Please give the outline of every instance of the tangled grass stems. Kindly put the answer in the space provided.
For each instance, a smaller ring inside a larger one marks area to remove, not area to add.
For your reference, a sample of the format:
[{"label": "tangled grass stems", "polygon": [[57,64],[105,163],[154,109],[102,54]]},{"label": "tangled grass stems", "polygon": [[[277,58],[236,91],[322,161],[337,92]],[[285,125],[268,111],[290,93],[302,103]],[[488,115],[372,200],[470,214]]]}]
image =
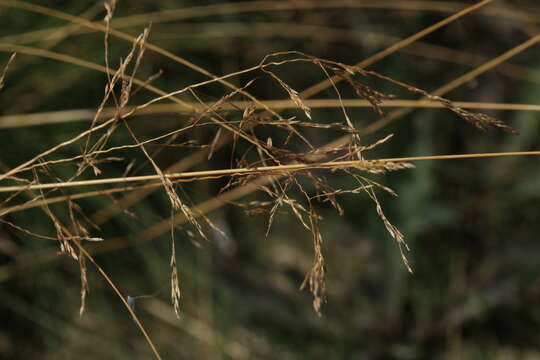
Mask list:
[{"label": "tangled grass stems", "polygon": [[[175,214],[174,218],[166,219],[153,225],[142,232],[132,237],[119,237],[107,239],[107,241],[101,242],[99,247],[93,248],[89,250],[92,254],[100,254],[110,252],[135,244],[151,241],[170,229],[171,223],[179,227],[188,220],[182,215]],[[252,193],[270,181],[267,176],[262,176],[240,187],[234,188],[215,197],[205,201],[192,207],[192,211],[198,216],[200,214],[207,214],[217,209],[226,204],[234,203],[235,201]],[[4,281],[12,277],[21,269],[58,260],[55,251],[47,251],[34,255],[25,261],[21,260],[15,265],[6,265],[0,266],[0,281]],[[433,156],[420,157],[420,160],[446,160],[482,157],[521,156],[529,153],[510,153],[506,155],[503,153],[494,153],[492,154],[475,154],[445,155],[444,158],[433,158]],[[400,161],[415,161],[415,158],[397,158],[391,160]],[[530,153],[530,155],[540,155],[540,151]],[[100,195],[93,192],[86,195],[93,196]],[[152,185],[158,187],[162,184],[157,183]],[[66,199],[59,198],[58,201],[65,201]],[[74,194],[73,197],[76,198],[78,194]]]},{"label": "tangled grass stems", "polygon": [[[53,222],[57,232],[57,237],[53,238],[47,236],[43,236],[30,232],[31,235],[49,239],[61,241],[62,245],[62,250],[68,252],[70,256],[76,259],[79,265],[81,281],[81,303],[79,312],[81,316],[84,313],[86,296],[89,290],[87,276],[86,259],[88,259],[95,267],[99,273],[105,280],[126,308],[151,349],[153,354],[156,359],[160,360],[161,358],[156,346],[148,333],[139,318],[131,308],[118,287],[111,278],[95,260],[91,254],[81,245],[80,240],[91,241],[99,241],[103,239],[95,238],[81,237],[77,235],[73,235],[69,229],[57,218],[49,208],[47,203],[39,205],[41,209]],[[28,230],[14,224],[8,222],[8,225],[13,227],[20,231],[28,233]],[[79,249],[79,255],[76,254],[71,244],[73,244]],[[34,176],[39,183],[37,175],[34,171]],[[33,195],[32,191],[26,191],[28,194]],[[7,221],[0,220],[4,223]]]},{"label": "tangled grass stems", "polygon": [[[26,9],[32,9],[35,11],[41,12],[48,15],[61,17],[73,22],[85,24],[85,21],[78,20],[77,18],[60,12],[54,11],[51,12],[50,9],[39,7],[32,6],[24,3],[16,3]],[[377,60],[389,55],[393,51],[385,51],[385,55],[380,53],[376,55],[377,59],[372,58],[368,59],[368,62],[364,62],[364,64],[376,62]],[[411,43],[410,37],[394,45],[392,49],[396,50],[404,46],[400,46],[400,44]],[[433,30],[437,27],[437,23],[430,28]],[[416,34],[412,36],[418,40],[419,36]],[[467,13],[462,11],[460,17]],[[103,27],[97,27],[103,32]],[[425,36],[428,32],[423,31]],[[454,20],[457,18],[453,14]],[[328,83],[333,84],[333,80]],[[108,29],[105,27],[105,31]],[[447,21],[445,19],[443,22]]]},{"label": "tangled grass stems", "polygon": [[[431,92],[431,96],[442,96],[474,79],[480,75],[490,70],[496,66],[519,54],[534,45],[540,41],[540,35],[536,35],[511,49],[476,68],[466,73],[451,81]],[[366,135],[371,134],[383,128],[391,123],[400,119],[410,113],[413,110],[409,108],[394,110],[383,117],[375,121],[361,130],[359,135]],[[342,136],[342,137],[325,145],[322,149],[338,147],[349,142],[349,136]],[[424,97],[421,101],[429,100]]]},{"label": "tangled grass stems", "polygon": [[[242,167],[214,171],[230,171],[237,179],[231,184],[238,187],[223,195],[212,199],[208,204],[219,207],[219,202],[231,197],[231,193],[237,196],[253,190],[252,184],[255,184],[255,189],[262,190],[272,197],[269,224],[270,226],[272,217],[278,207],[285,204],[289,205],[302,224],[313,234],[315,257],[313,265],[303,284],[308,284],[314,296],[314,308],[318,313],[324,300],[324,258],[322,254],[322,237],[317,223],[319,218],[310,200],[323,198],[339,210],[339,206],[334,197],[341,192],[332,188],[308,170],[318,168],[335,168],[343,170],[350,166],[360,170],[371,172],[389,171],[409,167],[406,163],[384,162],[376,160],[350,163],[345,166],[343,162],[332,161],[313,164],[293,164],[281,165],[275,153],[296,161],[306,154],[294,154],[287,150],[274,146],[271,137],[264,141],[257,138],[251,129],[244,131],[241,123],[237,127],[231,122],[225,120],[217,110],[221,105],[219,101],[203,110],[203,115],[229,132],[235,141],[240,138],[251,144],[257,153],[259,159],[255,163],[246,156],[242,156],[238,163],[245,162],[246,166]],[[149,106],[153,103],[180,94],[176,92],[168,93],[132,109],[132,113],[122,113],[131,95],[131,86],[135,72],[125,77],[127,61],[121,64],[119,70],[110,73],[108,63],[105,68],[109,78],[109,85],[99,110],[103,109],[106,101],[111,95],[116,104],[116,114],[100,129],[95,116],[90,130],[77,137],[58,145],[61,147],[70,145],[84,137],[87,139],[84,153],[85,157],[97,155],[101,151],[108,140],[109,133],[102,136],[90,147],[90,135],[99,130],[108,128],[108,133],[114,131],[121,120],[135,142],[135,146],[141,149],[157,174],[155,179],[161,181],[171,200],[172,216],[168,224],[171,228],[171,233],[174,257],[174,225],[183,221],[200,228],[194,217],[204,216],[204,209],[211,209],[210,205],[203,209],[191,208],[183,205],[167,175],[161,170],[156,162],[126,122],[126,118],[137,111]],[[277,53],[277,55],[296,55],[300,58],[272,62],[262,63],[255,69],[264,71],[268,67],[281,65],[294,62],[310,62],[318,66],[328,74],[327,85],[335,88],[349,131],[355,137],[351,143],[349,135],[349,152],[344,152],[347,147],[340,147],[335,151],[341,151],[340,158],[351,158],[361,153],[365,149],[360,146],[358,132],[354,128],[348,116],[340,94],[335,85],[337,81],[346,80],[357,92],[360,96],[365,98],[377,112],[383,112],[380,108],[384,95],[352,79],[352,74],[371,75],[376,73],[363,71],[363,67],[394,52],[421,37],[473,10],[490,2],[486,0],[475,5],[475,9],[462,12],[447,19],[366,60],[362,66],[352,67],[339,63],[306,56],[299,52]],[[377,213],[384,223],[388,231],[402,249],[405,245],[402,235],[397,228],[390,223],[384,214],[373,189],[378,188],[389,191],[387,188],[361,176],[356,174],[360,186],[349,191],[353,193],[364,190],[376,204]],[[70,218],[77,233],[70,237],[49,209],[47,213],[56,227],[59,241],[70,239],[76,243],[79,250],[78,259],[90,258],[78,242],[80,236],[77,232],[85,230],[74,215],[75,205],[68,199]],[[312,88],[299,93],[280,79],[267,72],[286,90],[292,101],[310,118],[309,108],[303,100],[301,95],[307,96],[319,90]],[[478,120],[479,115],[466,112],[447,100],[438,98],[439,95],[432,95],[394,80],[397,85],[437,100],[467,120]],[[297,170],[286,166],[308,165],[304,169],[310,179],[314,180],[318,193],[315,197],[309,196],[292,172]],[[60,148],[54,147],[31,160],[4,174],[3,179],[11,178],[21,170],[28,169],[44,157]],[[249,98],[278,119],[265,123],[279,126],[278,121],[284,120],[277,113],[261,102],[255,99],[241,88],[234,87],[230,97],[239,93]],[[176,269],[176,263],[171,259],[171,282],[174,286],[176,276],[176,286],[171,293],[176,311],[180,294]],[[52,186],[59,183],[40,184],[35,174],[35,184],[24,185],[18,190],[41,190],[55,188],[62,189],[67,186]],[[287,191],[294,186],[303,194],[309,206],[305,207],[288,197]],[[82,289],[81,287],[82,311],[86,294],[86,269],[84,262],[80,262]],[[209,147],[210,156],[215,151],[217,142],[221,143],[218,131]],[[122,79],[120,97],[116,98],[113,88],[117,79]],[[91,166],[98,175],[96,160],[85,158],[87,162],[84,166]],[[294,130],[292,121],[281,124],[292,134]],[[105,38],[114,33],[107,22],[105,29]],[[189,92],[198,99],[193,87],[187,87],[181,92]],[[490,118],[481,118],[494,126],[501,125]],[[22,7],[43,11],[44,9],[27,4]],[[223,82],[224,77],[219,78],[212,75],[212,82]],[[174,208],[181,210],[183,217],[176,218]],[[49,15],[54,14],[69,19],[65,14],[49,11]],[[158,359],[159,355],[148,337],[146,337]],[[239,170],[245,171],[245,179],[239,179]],[[79,181],[69,181],[64,184],[70,184],[81,185]],[[62,247],[71,246],[69,242],[63,241]],[[309,218],[309,226],[303,218],[306,214]],[[279,165],[266,165],[267,160]],[[39,164],[42,169],[47,171],[45,164]],[[129,308],[128,304],[118,291],[118,294]],[[206,176],[219,176],[226,175],[220,173]],[[135,177],[124,176],[120,179],[131,179]],[[48,173],[48,176],[55,178],[54,174]],[[22,4],[13,0],[12,4]],[[108,15],[112,15],[112,10],[108,10]],[[260,162],[263,166],[253,166]],[[83,172],[79,169],[76,176]],[[134,48],[138,46],[136,38]],[[47,203],[41,203],[45,209]],[[403,254],[404,263],[408,264]],[[43,193],[41,199],[46,200]],[[322,152],[327,155],[332,152]],[[141,325],[141,330],[147,335]],[[137,64],[141,57],[137,57]]]},{"label": "tangled grass stems", "polygon": [[[111,238],[104,242],[101,242],[99,247],[94,248],[87,250],[93,254],[101,254],[121,249],[127,246],[153,240],[170,229],[171,223],[176,226],[180,226],[188,220],[183,215],[175,215],[174,218],[166,219],[148,228],[134,237],[121,237]],[[230,190],[194,206],[192,208],[195,214],[207,214],[217,209],[226,204],[236,203],[235,201],[250,194],[269,181],[266,176],[262,176],[242,186]],[[35,266],[51,262],[58,261],[58,257],[55,251],[48,250],[37,254],[33,254],[31,258],[21,259],[15,264],[11,265],[4,265],[0,266],[0,282],[5,281],[15,275],[21,270],[28,267]],[[440,158],[435,158],[432,156],[420,157],[419,160],[446,160],[482,157],[520,156],[529,154],[529,153],[515,153],[472,154],[446,155]],[[74,199],[100,195],[101,191],[77,194],[69,195]],[[56,201],[66,201],[66,197],[60,197],[56,199],[52,198],[43,201],[51,202]],[[396,161],[415,161],[414,158],[406,157],[408,158],[402,158],[390,159]],[[132,186],[127,188],[111,189],[107,191],[115,190],[122,191],[125,189],[133,190]],[[142,185],[145,186],[160,187],[161,183]],[[540,151],[530,153],[529,155],[540,155]],[[12,209],[16,211],[24,210],[24,207],[20,209]],[[35,206],[41,205],[38,201]],[[33,204],[27,208],[34,207]],[[311,198],[316,199],[317,195]]]},{"label": "tangled grass stems", "polygon": [[[466,8],[402,40],[380,52],[356,64],[356,66],[362,68],[374,63],[386,57],[411,43],[464,16],[492,2],[494,0],[483,0]],[[61,18],[105,33],[105,40],[110,34],[125,40],[132,41],[136,40],[132,36],[110,28],[109,24],[112,14],[108,13],[108,20],[106,26],[99,25],[78,17],[44,7],[15,0],[0,0],[0,4],[8,5],[31,11],[42,13],[46,15]],[[223,79],[220,79],[216,76],[184,59],[177,56],[157,46],[147,43],[146,46],[150,49],[190,68],[214,79],[219,79],[218,81],[234,90],[238,90],[235,86]],[[298,99],[311,97],[333,84],[341,80],[339,76],[336,75],[305,90],[298,95]],[[250,94],[244,91],[239,91],[256,103],[261,103]],[[272,110],[266,107],[266,110],[275,116],[280,117]]]},{"label": "tangled grass stems", "polygon": [[[369,73],[361,69],[351,67],[335,62],[310,57],[298,52],[287,52],[285,53],[278,53],[270,55],[272,57],[283,55],[300,55],[300,58],[295,58],[287,60],[269,62],[265,64],[270,57],[264,58],[259,67],[264,70],[263,66],[276,66],[298,61],[305,62],[311,62],[319,66],[326,71],[326,69],[334,72],[339,76],[347,80],[357,91],[361,97],[366,97],[378,113],[382,112],[378,107],[380,103],[379,98],[383,97],[384,95],[372,90],[353,80],[350,76],[358,72],[362,74],[376,75],[387,80],[392,80],[371,72]],[[189,208],[182,206],[181,202],[172,189],[172,185],[167,182],[168,186],[166,186],[167,191],[174,207],[182,209],[183,213],[197,229],[202,236],[204,236],[200,226],[193,215]],[[320,289],[324,289],[324,279],[319,278],[317,279],[312,278],[310,281],[310,287],[315,297],[314,306],[317,312],[319,312],[323,297],[320,292]],[[377,212],[385,224],[389,232],[396,240],[401,247],[403,240],[401,233],[392,225],[389,222],[382,212],[380,205],[371,191],[371,198],[377,203]],[[272,75],[287,91],[292,99],[299,107],[303,109],[307,116],[309,114],[308,109],[292,89],[286,86],[284,82]],[[270,142],[266,148],[261,143],[254,142],[258,149],[262,149],[274,160],[273,155],[266,150],[274,147]],[[310,276],[323,276],[324,272],[315,269],[323,266],[319,262],[315,262],[313,271]],[[148,159],[152,162],[162,181],[166,181],[163,175],[148,153],[144,150],[143,146],[143,151]],[[120,102],[118,113],[122,110],[122,107],[126,105],[130,94],[120,95],[124,100]],[[395,81],[393,82],[409,90],[418,92],[420,90]],[[454,111],[458,111],[469,116],[473,119],[479,115],[470,114],[464,110],[451,108]],[[248,141],[253,142],[249,136],[246,137],[243,133],[232,130],[235,135],[239,135]],[[394,164],[394,168],[386,167],[381,170],[392,170],[402,168],[406,165]],[[178,93],[178,91],[156,98],[160,100],[164,98],[168,98]],[[137,107],[133,111],[139,108],[144,108],[157,100],[155,99]],[[136,143],[140,145],[140,143],[124,121],[124,123],[130,132]],[[359,154],[358,145],[354,145],[351,154]],[[350,128],[352,128],[352,124],[344,109],[344,115]],[[447,107],[454,106],[449,100],[442,99]],[[111,80],[117,78],[117,73],[123,73],[124,66],[120,69]],[[119,115],[110,120],[112,125],[117,120]],[[95,119],[92,124],[91,131],[95,131]],[[128,79],[128,86],[123,86],[123,93],[126,88],[130,88]],[[488,123],[493,122],[493,120],[486,118]],[[39,156],[33,161],[40,160],[42,156]],[[130,114],[121,116],[123,120]],[[12,176],[14,172],[4,175]],[[227,128],[221,121],[219,124]],[[356,138],[355,143],[359,142],[359,138]],[[368,171],[375,171],[375,170],[367,168]],[[407,264],[405,256],[403,256],[406,265]],[[75,138],[70,141],[75,141],[79,138]],[[341,99],[336,87],[336,92]],[[282,190],[283,195],[286,190]],[[316,254],[316,258],[321,255]],[[181,90],[185,93],[186,89]],[[266,160],[262,159],[263,164]],[[101,109],[104,103],[102,102]],[[342,75],[347,73],[349,75]],[[113,85],[108,88],[111,89]],[[422,94],[428,94],[424,92]],[[442,100],[438,98],[436,100]],[[86,132],[89,134],[92,132]],[[22,168],[20,166],[18,170]],[[177,206],[174,204],[180,204]],[[282,195],[280,195],[279,200]],[[316,283],[319,285],[314,285]]]},{"label": "tangled grass stems", "polygon": [[[382,113],[380,106],[383,95],[350,78],[357,72],[378,77],[398,85],[409,91],[418,92],[425,95],[430,99],[439,101],[448,108],[467,120],[475,124],[481,123],[483,129],[487,126],[496,126],[506,129],[510,128],[494,119],[465,111],[446,99],[440,98],[439,94],[453,87],[457,87],[460,82],[454,82],[448,86],[442,88],[432,94],[384,76],[372,71],[368,72],[358,67],[352,67],[336,62],[321,59],[308,56],[299,52],[292,51],[272,54],[264,58],[259,65],[236,73],[234,75],[247,73],[259,69],[268,73],[268,67],[298,62],[310,62],[337,73],[329,80],[331,84],[335,84],[333,77],[345,79],[356,89],[359,97],[366,97],[377,112]],[[5,173],[0,175],[0,180],[30,168],[32,164],[66,146],[74,143],[82,138],[87,138],[91,133],[114,124],[120,116],[124,118],[161,100],[170,99],[177,103],[184,105],[175,96],[182,94],[207,84],[222,80],[223,77],[197,83],[155,98],[141,105],[136,106],[126,113],[122,113],[121,107],[114,117],[96,126],[96,120],[104,105],[103,101],[95,116],[90,129],[45,151],[29,160]],[[239,129],[231,127],[228,123],[219,119],[219,115],[210,107],[205,111],[212,112],[214,116],[210,116],[211,120],[238,136],[250,142],[271,159],[276,161],[271,152],[256,139]],[[540,34],[497,58],[499,62],[524,50],[540,40]],[[466,81],[486,70],[491,66],[496,66],[496,60],[484,65],[480,70],[468,73],[460,78],[461,81]],[[306,112],[307,108],[301,99],[300,94],[296,95],[292,89],[287,89],[293,101]],[[284,55],[299,55],[300,57],[278,61],[266,61],[272,57]],[[348,117],[338,92],[337,92],[343,112],[349,126],[354,130],[352,123]],[[246,93],[241,89],[236,89],[230,96],[236,93]],[[151,88],[153,92],[163,93],[160,89]],[[124,67],[120,67],[116,74],[121,74]],[[111,80],[121,78],[115,75]],[[110,91],[106,92],[105,101]],[[278,120],[285,120],[279,116]],[[358,136],[355,141],[360,141]],[[384,118],[378,121],[380,122],[386,119]],[[393,118],[391,113],[388,117]],[[83,154],[86,159],[87,154]]]}]

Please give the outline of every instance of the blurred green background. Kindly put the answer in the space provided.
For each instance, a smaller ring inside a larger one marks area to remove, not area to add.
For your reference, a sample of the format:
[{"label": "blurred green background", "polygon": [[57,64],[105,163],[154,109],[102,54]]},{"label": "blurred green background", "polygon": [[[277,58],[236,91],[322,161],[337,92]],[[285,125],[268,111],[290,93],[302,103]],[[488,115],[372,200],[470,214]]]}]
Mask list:
[{"label": "blurred green background", "polygon": [[[95,258],[127,296],[153,295],[136,300],[136,311],[164,358],[235,359],[540,359],[540,256],[539,231],[540,169],[536,156],[486,159],[420,161],[414,169],[368,177],[397,191],[398,197],[378,192],[387,217],[403,232],[412,250],[407,254],[415,273],[409,275],[394,241],[389,235],[366,194],[338,196],[345,213],[341,216],[327,204],[318,204],[327,274],[327,297],[320,318],[313,309],[311,293],[298,289],[313,259],[312,238],[285,206],[279,209],[268,239],[265,235],[268,215],[250,216],[241,208],[228,203],[208,215],[226,234],[226,238],[208,229],[210,241],[189,237],[189,227],[178,228],[176,241],[181,289],[181,318],[176,320],[169,298],[170,233],[166,232],[151,241],[137,242],[139,233],[170,216],[170,202],[161,189],[90,231],[106,241],[86,247],[96,251]],[[349,64],[356,63],[472,4],[466,1],[336,1],[335,6],[321,6],[322,2],[255,1],[247,12],[245,2],[160,1],[119,2],[111,25],[136,37],[152,21],[149,41],[219,76],[256,65],[269,53],[294,50]],[[78,263],[57,254],[58,243],[29,236],[5,224],[0,224],[0,359],[149,359],[151,351],[123,305],[91,264],[87,264],[90,288],[85,314],[79,318],[80,282]],[[430,92],[539,33],[540,4],[531,1],[496,1],[374,64],[370,69]],[[89,120],[29,126],[3,126],[2,121],[8,115],[78,109],[97,109],[108,80],[103,73],[19,51],[8,72],[0,96],[1,169],[3,173],[45,150],[89,128]],[[519,137],[496,131],[481,132],[444,109],[418,109],[363,139],[367,145],[393,132],[394,138],[366,154],[366,158],[537,150],[540,131],[536,112],[482,110],[518,129]],[[69,24],[64,20],[0,3],[0,65],[5,64],[13,51],[5,43],[45,49],[104,65],[104,37],[102,32],[80,32],[81,26],[46,33],[41,31]],[[446,95],[450,100],[535,104],[540,90],[538,47],[532,47]],[[137,76],[143,80],[161,70],[163,74],[151,84],[169,92],[208,79],[203,75],[147,49]],[[193,114],[172,111],[165,114],[132,117],[130,125],[143,140],[180,127]],[[320,68],[306,63],[282,65],[274,70],[290,86],[299,91],[326,79]],[[34,3],[101,23],[105,14],[101,1],[49,1]],[[5,215],[2,219],[41,234],[55,236],[54,226],[39,207]],[[237,86],[258,78],[248,90],[260,100],[287,99],[287,93],[259,71],[230,79]],[[114,152],[124,160],[99,164],[106,177],[121,176],[132,161],[138,175],[155,173],[139,150]],[[226,179],[186,183],[180,195],[191,205],[216,196]],[[121,193],[76,200],[87,217],[121,199]],[[194,148],[170,147],[155,156],[162,170],[198,150]],[[192,170],[229,168],[231,147],[225,147],[208,160],[204,158]],[[111,36],[108,43],[111,67],[116,68],[132,44]],[[359,130],[380,118],[370,108],[350,108],[347,112]],[[417,99],[414,95],[387,83],[365,79],[371,87],[400,99]],[[314,122],[344,122],[340,108],[312,109]],[[203,101],[216,101],[231,90],[215,84],[196,90]],[[201,144],[212,142],[216,128],[207,127],[179,137],[178,142],[196,139]],[[315,144],[322,145],[341,134],[313,129],[306,132]],[[341,173],[326,174],[329,184],[338,189],[356,186]],[[58,159],[80,154],[83,144],[77,143],[46,159]],[[77,168],[68,164],[50,168],[59,179],[68,179]],[[111,145],[131,143],[128,132],[119,128],[110,139]],[[58,218],[70,223],[65,203],[50,205]],[[143,90],[130,100],[137,105],[155,96]],[[15,198],[1,197],[12,205],[29,200],[24,193]],[[288,110],[282,114],[305,120],[302,111]],[[128,240],[108,250],[107,242],[121,237]],[[343,98],[354,98],[353,91],[340,85]],[[315,98],[337,98],[331,88]],[[147,13],[130,26],[125,17]],[[87,187],[67,191],[72,194],[104,187]],[[171,18],[153,13],[178,9]],[[274,132],[261,130],[257,135],[264,140]],[[243,200],[268,200],[263,193]],[[242,112],[231,112],[230,116],[238,120]],[[82,178],[95,178],[90,170]]]}]

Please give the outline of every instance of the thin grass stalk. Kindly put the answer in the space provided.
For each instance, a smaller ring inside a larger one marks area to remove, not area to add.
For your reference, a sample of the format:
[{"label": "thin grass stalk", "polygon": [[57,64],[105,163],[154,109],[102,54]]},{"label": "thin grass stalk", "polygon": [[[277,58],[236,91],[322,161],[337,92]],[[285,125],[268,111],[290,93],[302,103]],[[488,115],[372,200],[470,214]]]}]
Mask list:
[{"label": "thin grass stalk", "polygon": [[[0,116],[0,128],[17,128],[31,126],[49,125],[93,120],[96,111],[92,109],[74,109],[70,110],[53,111],[37,113],[8,115]],[[455,101],[452,103],[461,108],[468,109],[514,111],[531,111],[536,112],[540,111],[540,105],[533,104],[479,102],[463,102]],[[305,105],[313,109],[318,108],[339,108],[343,105],[347,108],[372,108],[370,101],[359,99],[344,99],[340,100],[330,99],[303,100]],[[435,109],[446,108],[442,103],[429,100],[385,100],[380,104],[380,108],[418,108]],[[132,113],[131,117],[154,115],[165,115],[185,109],[177,104],[155,104]],[[298,106],[288,98],[283,100],[268,100],[262,101],[265,105],[276,110],[294,109]],[[242,101],[231,101],[223,104],[222,109],[236,111],[240,108],[245,108],[253,104],[252,102]],[[110,107],[104,109],[99,119],[106,119],[111,117],[116,113],[116,108]],[[195,108],[199,111],[212,105],[212,103],[189,103],[190,107]],[[135,108],[128,106],[125,111],[130,111]],[[262,107],[254,105],[255,109],[262,109]]]},{"label": "thin grass stalk", "polygon": [[[456,20],[492,2],[494,0],[483,0],[460,11],[414,34],[377,53],[358,63],[354,67],[365,68],[377,62],[399,50],[439,29]],[[318,83],[306,89],[300,93],[300,98],[309,98],[335,84],[343,79],[336,75],[333,77]]]},{"label": "thin grass stalk", "polygon": [[121,301],[124,306],[128,311],[131,316],[139,329],[142,333],[146,341],[149,345],[155,358],[159,360],[162,359],[158,351],[156,346],[152,340],[150,336],[133,310],[128,304],[126,299],[112,280],[108,275],[102,268],[95,260],[89,252],[77,241],[74,242],[84,256],[94,265],[100,274],[106,281]]},{"label": "thin grass stalk", "polygon": [[[325,1],[282,2],[266,1],[250,1],[238,2],[233,5],[229,4],[220,4],[206,5],[134,15],[123,17],[113,18],[112,25],[117,29],[137,26],[182,20],[202,18],[219,14],[238,14],[259,11],[263,12],[295,10],[337,9],[341,8],[360,9],[364,8],[377,9],[423,11],[446,13],[455,13],[465,8],[462,2],[439,1],[411,1],[379,0],[370,2],[353,0],[335,0],[331,2]],[[507,19],[522,23],[539,23],[538,16],[518,9],[501,6],[492,6],[481,10],[479,14]],[[64,31],[71,26],[67,25],[15,35],[10,35],[0,38],[0,42],[7,42],[28,43],[40,41],[44,38],[54,39],[57,31]],[[92,28],[85,28],[73,33],[82,34],[97,31]]]},{"label": "thin grass stalk", "polygon": [[[540,155],[540,151],[526,151],[524,152],[509,152],[487,153],[440,155],[434,155],[410,157],[402,157],[367,160],[333,161],[317,163],[295,163],[286,165],[266,166],[244,168],[222,169],[151,175],[125,177],[105,178],[100,179],[38,184],[7,186],[0,187],[0,193],[33,190],[58,189],[62,188],[110,184],[149,181],[159,180],[164,178],[169,179],[175,179],[182,178],[189,182],[213,179],[219,178],[224,176],[259,175],[277,174],[312,169],[327,169],[356,168],[362,170],[370,170],[370,167],[384,169],[385,164],[392,163],[399,163],[415,161],[484,158],[519,156],[535,156]],[[103,194],[100,192],[92,192],[93,196]]]}]

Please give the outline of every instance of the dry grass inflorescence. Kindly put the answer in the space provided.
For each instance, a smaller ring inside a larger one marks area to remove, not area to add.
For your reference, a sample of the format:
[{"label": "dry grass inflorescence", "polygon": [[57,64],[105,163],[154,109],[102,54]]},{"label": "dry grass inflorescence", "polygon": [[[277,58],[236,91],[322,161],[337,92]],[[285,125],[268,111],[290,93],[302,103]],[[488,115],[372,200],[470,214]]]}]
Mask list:
[{"label": "dry grass inflorescence", "polygon": [[[164,233],[170,233],[169,283],[171,303],[177,316],[182,317],[182,272],[178,270],[176,241],[180,237],[191,239],[195,245],[208,242],[212,234],[228,235],[208,214],[226,204],[239,208],[248,216],[265,216],[267,226],[259,232],[268,238],[278,213],[287,211],[311,237],[313,245],[312,266],[299,286],[312,292],[314,310],[321,315],[327,286],[321,206],[330,205],[340,216],[345,212],[339,198],[347,194],[369,198],[382,225],[399,248],[404,265],[412,274],[407,255],[409,248],[402,233],[384,213],[380,193],[398,195],[371,175],[413,169],[414,161],[444,158],[435,156],[381,159],[370,155],[370,151],[387,146],[395,135],[386,135],[371,143],[366,143],[365,136],[406,115],[408,110],[385,111],[385,106],[404,106],[397,97],[381,89],[393,88],[392,92],[420,96],[421,100],[411,101],[407,105],[443,107],[481,131],[492,130],[515,134],[516,130],[493,116],[466,109],[467,105],[445,98],[444,94],[476,77],[536,43],[540,38],[535,37],[431,93],[396,78],[365,68],[493,1],[488,0],[450,10],[452,14],[435,24],[389,47],[364,61],[351,65],[295,51],[273,52],[253,66],[217,76],[153,44],[151,25],[135,37],[117,30],[131,22],[147,23],[175,17],[173,12],[146,18],[128,17],[115,20],[117,1],[106,1],[104,22],[95,22],[41,6],[18,1],[0,1],[0,5],[9,6],[69,21],[71,25],[54,31],[43,31],[0,42],[0,51],[11,53],[0,75],[0,90],[17,81],[10,71],[24,55],[44,57],[100,71],[106,82],[96,110],[65,114],[57,112],[59,122],[90,120],[87,128],[49,148],[30,155],[19,164],[5,169],[0,176],[2,195],[0,221],[6,227],[35,238],[58,241],[59,253],[73,259],[79,266],[81,289],[80,315],[84,312],[89,289],[89,261],[114,290],[143,333],[157,358],[159,351],[134,311],[135,297],[125,295],[96,261],[92,254],[121,247],[128,243],[152,240]],[[138,234],[113,237],[102,231],[101,225],[120,214],[137,219],[132,207],[159,189],[169,199],[170,217]],[[103,66],[53,51],[46,47],[31,47],[20,44],[35,36],[37,40],[60,41],[71,34],[97,30],[103,33]],[[188,67],[202,74],[207,79],[173,90],[161,90],[157,84],[168,72],[159,70],[151,73],[142,70],[149,53],[169,58],[183,71]],[[37,207],[49,220],[53,233],[42,233],[9,220],[8,216]],[[144,133],[144,128],[134,125],[136,117],[161,113],[175,114],[175,128]],[[219,191],[196,205],[184,187],[195,182],[221,183]],[[307,69],[307,73],[320,73],[319,83],[303,91],[296,90],[284,74]],[[313,114],[318,101],[309,99],[326,89],[334,96],[323,101],[340,110],[340,116],[330,119]],[[349,110],[358,104],[369,107],[380,118],[366,127],[360,126]],[[91,214],[78,201],[99,196],[107,197],[111,204]],[[253,95],[258,85],[272,88],[280,103],[261,99]],[[189,170],[215,158],[226,159],[230,167],[198,170]],[[118,58],[110,55],[118,38],[129,41],[131,46]],[[462,154],[445,158],[521,155],[538,155],[538,151],[526,153]],[[270,1],[239,4],[235,11],[262,10]],[[354,186],[345,188],[331,181],[337,177],[348,178]],[[21,114],[7,116],[0,120],[13,123],[25,117]],[[162,157],[173,153],[178,160],[172,164],[164,164]],[[207,96],[218,86],[222,89],[220,97]],[[121,175],[108,171],[112,166],[123,169]],[[77,149],[69,156],[62,156],[64,149]],[[200,11],[216,11],[216,6],[201,7]],[[292,4],[272,2],[272,6],[287,6]],[[348,93],[356,95],[356,99],[345,98]],[[321,138],[329,139],[326,145],[319,142]],[[91,15],[102,9],[91,9]],[[310,6],[323,6],[315,1]]]}]

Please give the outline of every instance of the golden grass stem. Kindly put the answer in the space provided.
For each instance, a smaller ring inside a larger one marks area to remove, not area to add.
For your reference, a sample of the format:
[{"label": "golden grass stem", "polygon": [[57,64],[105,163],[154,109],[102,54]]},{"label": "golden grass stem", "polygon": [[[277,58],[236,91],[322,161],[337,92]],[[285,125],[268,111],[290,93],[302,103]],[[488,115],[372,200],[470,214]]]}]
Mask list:
[{"label": "golden grass stem", "polygon": [[37,200],[28,201],[22,204],[0,209],[0,217],[11,213],[16,212],[36,207],[61,202],[71,200],[75,200],[90,197],[113,194],[120,192],[126,192],[161,187],[163,183],[159,182],[158,182],[135,186],[115,187],[117,188],[93,191],[82,193],[66,195]]},{"label": "golden grass stem", "polygon": [[[93,120],[96,111],[92,109],[75,109],[37,113],[0,116],[0,128],[14,128],[30,126],[46,125]],[[469,109],[519,111],[540,111],[540,105],[531,104],[498,103],[484,102],[452,102],[460,108]],[[341,101],[333,99],[314,99],[303,101],[305,105],[311,108],[340,108],[342,105],[349,108],[370,108],[373,106],[368,101],[360,99],[342,99]],[[380,108],[394,108],[398,107],[417,108],[446,108],[439,102],[420,100],[399,100],[385,100],[380,104]],[[155,104],[136,111],[131,116],[163,115],[185,110],[185,107],[175,104]],[[262,101],[263,104],[276,110],[297,109],[297,104],[287,98],[283,100],[270,100]],[[253,104],[252,102],[242,101],[231,101],[222,105],[223,110],[233,110],[243,109]],[[103,108],[100,119],[113,117],[117,110],[116,107]],[[189,107],[196,109],[200,111],[213,105],[213,103],[187,103]],[[136,107],[125,106],[125,110],[129,112]],[[259,104],[255,109],[263,109]]]},{"label": "golden grass stem", "polygon": [[[221,169],[167,174],[163,174],[163,177],[171,179],[186,178],[193,182],[203,178],[221,176],[233,176],[253,174],[271,174],[320,168],[327,168],[331,169],[340,168],[358,168],[367,170],[371,167],[375,168],[389,162],[405,162],[431,160],[441,160],[494,157],[523,156],[529,156],[540,155],[540,151],[528,151],[526,152],[511,152],[489,153],[463,154],[408,157],[367,160],[341,161],[335,161],[316,163],[298,163],[286,165],[266,166],[247,168]],[[97,185],[146,181],[162,179],[161,175],[144,175],[142,176],[122,177],[64,182],[27,185],[8,186],[0,187],[0,193],[28,190],[38,190]]]}]

